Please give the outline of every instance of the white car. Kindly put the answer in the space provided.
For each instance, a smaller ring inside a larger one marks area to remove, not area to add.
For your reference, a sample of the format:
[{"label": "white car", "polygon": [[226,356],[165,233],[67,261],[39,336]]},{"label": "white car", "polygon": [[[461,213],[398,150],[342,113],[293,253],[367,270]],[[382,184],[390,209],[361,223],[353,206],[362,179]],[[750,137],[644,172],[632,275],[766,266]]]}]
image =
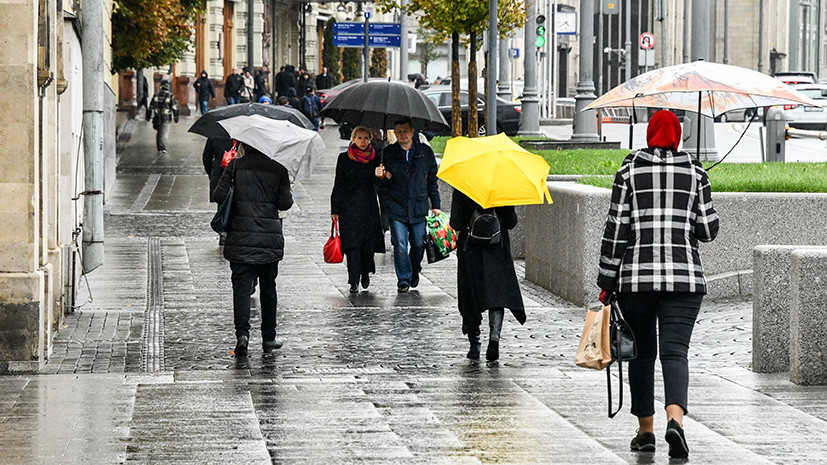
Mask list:
[{"label": "white car", "polygon": [[827,85],[821,84],[803,84],[799,85],[794,85],[795,89],[799,91],[823,107],[805,105],[784,105],[785,115],[790,126],[801,129],[823,130],[827,129],[827,111],[824,107],[827,107]]}]

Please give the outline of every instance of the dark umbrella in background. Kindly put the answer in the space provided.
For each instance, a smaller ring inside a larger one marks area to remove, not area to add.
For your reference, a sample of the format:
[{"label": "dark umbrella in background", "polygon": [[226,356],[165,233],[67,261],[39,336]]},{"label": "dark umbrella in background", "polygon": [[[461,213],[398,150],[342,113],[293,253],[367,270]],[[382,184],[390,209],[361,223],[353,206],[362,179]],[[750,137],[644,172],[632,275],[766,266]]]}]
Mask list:
[{"label": "dark umbrella in background", "polygon": [[212,110],[203,115],[190,127],[189,132],[198,134],[209,137],[216,137],[225,130],[216,124],[223,120],[239,116],[247,116],[260,115],[273,120],[285,120],[305,129],[314,129],[312,122],[298,110],[284,106],[277,106],[254,103],[246,103],[227,106],[222,108]]},{"label": "dark umbrella in background", "polygon": [[395,120],[410,118],[413,129],[435,131],[447,128],[448,124],[436,106],[427,96],[410,86],[402,83],[383,81],[370,81],[349,87],[342,92],[323,109],[323,115],[331,118],[340,124],[345,123],[381,129],[393,129]]}]

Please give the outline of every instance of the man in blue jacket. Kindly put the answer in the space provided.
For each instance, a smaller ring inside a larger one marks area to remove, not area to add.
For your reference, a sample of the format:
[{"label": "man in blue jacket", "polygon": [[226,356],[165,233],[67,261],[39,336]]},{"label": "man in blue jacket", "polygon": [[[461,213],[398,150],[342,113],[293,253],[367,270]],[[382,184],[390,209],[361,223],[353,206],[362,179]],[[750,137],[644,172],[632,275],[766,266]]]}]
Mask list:
[{"label": "man in blue jacket", "polygon": [[398,142],[388,146],[384,150],[382,162],[374,174],[382,180],[379,193],[385,212],[388,216],[394,250],[394,262],[398,280],[398,292],[406,292],[418,285],[422,259],[424,254],[424,236],[426,232],[426,218],[429,208],[435,215],[440,213],[440,199],[436,175],[438,169],[433,151],[428,145],[414,143],[412,123],[409,119],[396,121],[394,131]]}]

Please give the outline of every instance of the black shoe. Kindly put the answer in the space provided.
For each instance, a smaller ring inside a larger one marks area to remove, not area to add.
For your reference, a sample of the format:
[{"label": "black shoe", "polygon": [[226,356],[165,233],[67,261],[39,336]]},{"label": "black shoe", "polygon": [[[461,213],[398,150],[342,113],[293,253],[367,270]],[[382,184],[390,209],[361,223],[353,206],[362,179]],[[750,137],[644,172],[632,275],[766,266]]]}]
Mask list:
[{"label": "black shoe", "polygon": [[479,334],[473,335],[469,333],[468,338],[470,344],[470,348],[467,354],[467,358],[473,360],[479,360],[480,358],[481,345],[480,341]]},{"label": "black shoe", "polygon": [[688,457],[688,446],[685,439],[683,428],[673,419],[668,422],[665,438],[669,446],[669,456],[672,458],[684,458]]},{"label": "black shoe", "polygon": [[407,286],[401,285],[403,286],[399,286],[397,290],[398,290],[399,293],[405,293],[409,292],[409,286]]},{"label": "black shoe", "polygon": [[248,352],[248,344],[249,340],[248,336],[238,336],[237,341],[237,345],[236,345],[234,353],[237,358],[242,357],[246,357]]},{"label": "black shoe", "polygon": [[277,338],[272,339],[274,340],[268,341],[263,341],[262,348],[264,353],[269,353],[276,349],[280,349],[283,345],[283,341]]},{"label": "black shoe", "polygon": [[350,285],[349,292],[353,294],[358,293],[358,284],[354,284],[356,283]]},{"label": "black shoe", "polygon": [[367,289],[369,287],[370,283],[370,276],[367,274],[365,274],[361,279],[361,284],[363,289]]},{"label": "black shoe", "polygon": [[654,452],[656,448],[655,445],[655,435],[650,432],[646,432],[648,433],[639,434],[634,437],[631,441],[630,448],[632,451],[649,452]]},{"label": "black shoe", "polygon": [[419,275],[418,273],[414,273],[411,278],[410,288],[415,288],[418,286],[419,282]]},{"label": "black shoe", "polygon": [[489,361],[494,361],[498,360],[499,356],[499,341],[489,341],[486,353],[486,359]]}]

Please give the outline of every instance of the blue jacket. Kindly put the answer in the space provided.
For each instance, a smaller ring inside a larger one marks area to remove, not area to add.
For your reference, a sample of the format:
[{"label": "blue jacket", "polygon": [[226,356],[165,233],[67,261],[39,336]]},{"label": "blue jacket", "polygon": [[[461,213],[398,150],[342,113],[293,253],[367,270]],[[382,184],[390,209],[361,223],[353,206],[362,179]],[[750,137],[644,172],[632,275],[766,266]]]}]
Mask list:
[{"label": "blue jacket", "polygon": [[[411,164],[406,159],[406,153],[397,142],[386,147],[383,154],[383,165],[392,175],[391,179],[380,182],[380,198],[384,213],[392,220],[413,224],[425,221],[429,209],[440,209],[440,199],[436,175],[438,169],[432,149],[428,145],[414,143],[412,147]],[[430,207],[428,202],[430,197]]]}]

